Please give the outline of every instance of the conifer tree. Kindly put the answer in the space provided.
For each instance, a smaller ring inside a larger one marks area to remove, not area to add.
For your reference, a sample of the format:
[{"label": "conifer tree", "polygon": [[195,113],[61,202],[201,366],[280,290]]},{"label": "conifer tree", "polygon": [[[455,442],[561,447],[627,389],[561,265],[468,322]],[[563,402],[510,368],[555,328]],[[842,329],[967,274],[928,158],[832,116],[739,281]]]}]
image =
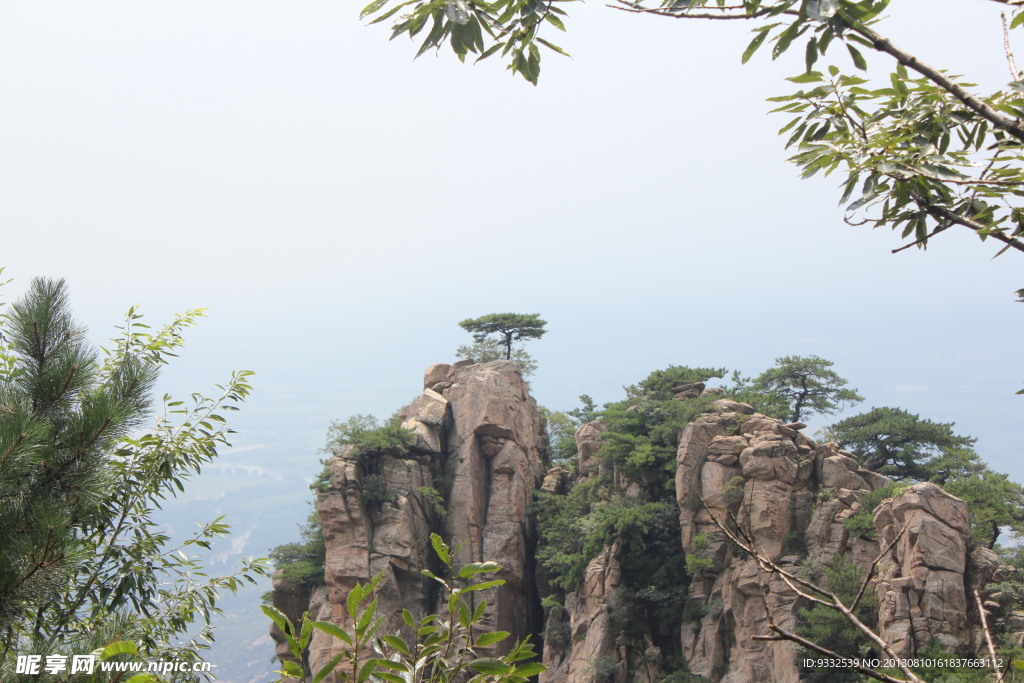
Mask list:
[{"label": "conifer tree", "polygon": [[484,343],[491,334],[498,335],[501,342],[504,346],[506,360],[511,360],[513,355],[512,342],[518,340],[539,338],[546,333],[545,326],[547,322],[539,318],[539,314],[525,314],[503,313],[501,314],[490,314],[474,319],[466,319],[459,323],[460,327],[471,333],[477,343]]},{"label": "conifer tree", "polygon": [[157,371],[133,357],[126,357],[101,384],[97,353],[87,346],[83,328],[70,316],[64,282],[38,279],[5,319],[6,352],[14,361],[0,384],[0,623],[10,625],[33,616],[36,609],[52,593],[65,587],[88,552],[80,532],[112,484],[106,457],[113,445],[144,417]]},{"label": "conifer tree", "polygon": [[[22,299],[0,318],[0,669],[6,669],[15,653],[84,653],[118,640],[135,640],[139,651],[153,658],[199,659],[199,652],[212,637],[210,622],[220,590],[237,590],[243,580],[265,572],[262,560],[247,560],[235,574],[211,578],[203,574],[196,557],[185,554],[193,546],[208,548],[213,538],[227,534],[227,525],[216,519],[174,547],[152,518],[153,511],[168,496],[184,490],[184,481],[217,455],[216,446],[225,444],[228,431],[222,412],[247,397],[249,371],[234,373],[217,398],[194,394],[191,406],[164,396],[164,413],[146,433],[139,429],[153,411],[152,391],[160,368],[182,343],[180,329],[194,325],[202,310],[189,311],[161,329],[150,333],[133,307],[112,350],[97,350],[87,343],[84,327],[72,317],[64,281],[35,279]],[[198,618],[206,623],[193,639],[184,637]]]}]

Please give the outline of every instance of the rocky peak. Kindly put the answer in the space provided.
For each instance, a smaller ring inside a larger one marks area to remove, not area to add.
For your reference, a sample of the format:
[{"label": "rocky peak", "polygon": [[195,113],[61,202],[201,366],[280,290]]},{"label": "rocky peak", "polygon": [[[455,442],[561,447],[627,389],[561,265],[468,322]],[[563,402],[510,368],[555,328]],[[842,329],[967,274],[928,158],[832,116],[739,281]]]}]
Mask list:
[{"label": "rocky peak", "polygon": [[[605,546],[588,565],[581,585],[542,619],[534,555],[537,535],[530,505],[538,488],[557,495],[603,474],[622,496],[643,498],[645,481],[628,481],[598,454],[605,425],[587,422],[575,432],[578,456],[574,472],[560,466],[545,472],[541,460],[541,432],[536,406],[514,362],[459,363],[428,367],[422,393],[401,411],[402,426],[414,432],[416,441],[405,456],[365,454],[346,446],[328,461],[329,482],[317,501],[326,546],[325,587],[303,593],[275,580],[273,601],[295,621],[306,608],[317,619],[345,624],[344,598],[353,586],[383,572],[377,613],[389,618],[384,631],[404,632],[400,611],[408,608],[417,618],[439,609],[434,594],[419,569],[434,567],[428,534],[436,531],[458,548],[456,564],[487,560],[501,564],[505,587],[475,595],[488,601],[485,624],[518,637],[545,638],[543,683],[658,683],[672,670],[648,625],[622,629],[622,614],[631,614],[621,544]],[[686,556],[690,577],[677,648],[691,673],[726,683],[800,680],[795,651],[791,643],[753,639],[768,632],[766,608],[778,624],[793,629],[797,623],[798,597],[781,579],[765,575],[752,559],[735,550],[712,518],[736,520],[765,555],[786,568],[825,584],[829,567],[844,557],[863,572],[876,563],[877,571],[870,588],[877,601],[877,629],[901,657],[920,653],[934,643],[960,655],[978,652],[983,642],[973,593],[1007,570],[990,550],[971,548],[968,506],[931,483],[906,486],[876,507],[866,529],[851,530],[850,517],[864,518],[866,497],[891,483],[888,478],[860,468],[858,460],[832,443],[819,444],[802,433],[805,425],[770,418],[737,401],[720,397],[678,434],[675,463],[675,503],[678,508],[679,547]],[[697,383],[671,388],[676,401],[711,400],[721,392]],[[314,671],[337,652],[337,642],[318,633],[310,649]],[[996,599],[979,593],[988,617],[999,610]],[[1024,612],[1010,618],[1024,629]]]}]

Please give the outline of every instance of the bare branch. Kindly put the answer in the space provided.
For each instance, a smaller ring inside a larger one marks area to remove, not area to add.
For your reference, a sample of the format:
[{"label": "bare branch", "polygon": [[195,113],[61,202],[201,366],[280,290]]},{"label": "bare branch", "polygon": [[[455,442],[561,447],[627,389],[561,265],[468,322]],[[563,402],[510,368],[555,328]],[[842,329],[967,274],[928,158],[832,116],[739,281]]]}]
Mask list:
[{"label": "bare branch", "polygon": [[857,659],[844,657],[812,641],[780,627],[770,620],[769,627],[779,635],[774,636],[766,635],[756,635],[751,637],[755,640],[785,640],[793,642],[832,659],[850,662],[847,667],[865,675],[887,683],[908,683],[905,679],[896,678],[882,672],[860,665]]},{"label": "bare branch", "polygon": [[990,657],[993,670],[997,677],[996,683],[1000,683],[1004,680],[1005,672],[999,669],[997,657],[990,631],[988,626],[984,608],[980,596],[980,591],[976,588],[973,592],[977,608],[978,609]]},{"label": "bare branch", "polygon": [[1009,37],[1009,30],[1005,12],[1001,12],[1001,18],[1003,33],[1003,39],[1004,49],[1012,79],[1015,81],[1021,80],[1021,73],[1015,64],[1015,60],[1011,48]]},{"label": "bare branch", "polygon": [[[703,497],[698,492],[697,497],[715,525],[722,532],[757,564],[762,571],[778,576],[800,597],[813,603],[820,604],[840,612],[848,622],[854,626],[866,636],[890,659],[897,662],[900,670],[911,683],[924,683],[892,649],[890,645],[857,617],[834,593],[781,568],[771,559],[756,549],[749,534],[743,533],[749,543],[742,542],[738,535],[724,525],[709,507]],[[795,635],[775,625],[766,598],[764,598],[767,618],[771,629],[788,640],[803,643],[790,637]],[[879,680],[895,682],[901,681],[870,669],[855,669]],[[872,571],[877,564],[877,560],[872,565]],[[817,597],[811,593],[816,593],[822,597]]]},{"label": "bare branch", "polygon": [[868,572],[863,580],[859,590],[850,607],[850,611],[855,610],[861,599],[871,578],[874,574],[877,566],[881,559],[888,554],[905,532],[907,528],[906,524],[893,538],[879,553],[869,567]]},{"label": "bare branch", "polygon": [[[696,13],[690,12],[690,7],[671,8],[662,7],[650,8],[629,0],[615,0],[616,4],[607,4],[608,7],[631,13],[648,14],[673,18],[689,19],[740,20],[752,19],[767,16],[774,11],[770,8],[764,8],[748,13],[743,6],[711,6],[702,9],[720,12],[720,14],[708,13]],[[796,11],[784,11],[779,14],[798,15]]]},{"label": "bare branch", "polygon": [[895,254],[920,244],[923,244],[937,234],[951,227],[952,223],[947,221],[941,223],[936,229],[921,238],[895,249],[891,250],[891,253]]}]

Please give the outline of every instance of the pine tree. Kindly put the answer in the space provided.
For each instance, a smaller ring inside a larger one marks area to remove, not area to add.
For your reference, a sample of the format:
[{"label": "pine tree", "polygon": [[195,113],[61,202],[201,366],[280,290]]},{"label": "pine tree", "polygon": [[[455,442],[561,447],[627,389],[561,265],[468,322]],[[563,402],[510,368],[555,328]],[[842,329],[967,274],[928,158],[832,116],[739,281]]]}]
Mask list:
[{"label": "pine tree", "polygon": [[[0,670],[7,669],[15,653],[83,653],[119,640],[133,640],[147,657],[197,660],[212,635],[210,622],[220,590],[237,590],[243,580],[265,573],[263,560],[247,560],[235,574],[211,578],[204,575],[196,557],[185,554],[193,546],[208,548],[212,539],[227,534],[227,525],[216,519],[174,547],[151,517],[161,500],[184,489],[184,482],[217,454],[229,431],[222,413],[249,395],[248,371],[236,372],[215,399],[193,394],[191,407],[165,396],[163,414],[146,433],[139,429],[153,412],[152,392],[161,365],[182,345],[181,329],[194,325],[202,310],[189,311],[161,329],[150,333],[133,307],[120,336],[109,351],[89,346],[85,329],[71,315],[65,282],[36,278],[25,295],[0,320]],[[206,623],[192,639],[185,637],[197,618]]]},{"label": "pine tree", "polygon": [[0,383],[0,622],[11,628],[19,622],[41,618],[36,610],[53,593],[66,587],[78,566],[90,552],[79,533],[112,485],[107,456],[116,442],[145,417],[156,369],[128,356],[103,379],[97,354],[85,341],[85,329],[71,317],[64,282],[37,279],[4,320],[5,353],[11,361]]},{"label": "pine tree", "polygon": [[539,338],[546,333],[545,326],[547,322],[539,318],[539,314],[525,314],[503,313],[501,314],[490,314],[474,319],[466,319],[459,323],[460,327],[471,333],[478,344],[486,341],[489,336],[493,334],[498,335],[504,347],[506,360],[511,360],[513,355],[512,342],[518,340]]}]

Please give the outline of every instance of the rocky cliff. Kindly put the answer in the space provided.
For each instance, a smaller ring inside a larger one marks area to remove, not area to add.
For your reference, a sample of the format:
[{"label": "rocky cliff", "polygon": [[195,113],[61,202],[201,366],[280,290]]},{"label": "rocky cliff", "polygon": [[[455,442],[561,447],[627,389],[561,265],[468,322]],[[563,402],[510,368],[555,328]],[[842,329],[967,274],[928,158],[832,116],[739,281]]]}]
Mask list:
[{"label": "rocky cliff", "polygon": [[[864,517],[862,501],[889,484],[888,478],[860,468],[856,459],[831,444],[818,444],[803,434],[804,424],[789,424],[756,413],[748,404],[718,398],[678,435],[675,482],[679,543],[689,573],[684,609],[674,616],[672,629],[633,607],[623,547],[613,541],[588,562],[581,583],[543,615],[538,594],[549,592],[533,557],[538,536],[530,505],[538,488],[558,496],[599,473],[608,478],[620,497],[643,497],[645,481],[628,481],[598,457],[603,425],[594,421],[578,428],[575,471],[559,467],[544,471],[541,427],[534,404],[514,362],[459,363],[428,368],[422,394],[401,412],[402,425],[417,435],[411,452],[403,457],[358,455],[347,446],[329,460],[330,484],[317,498],[326,549],[325,587],[302,594],[279,580],[274,583],[274,604],[295,619],[307,608],[315,618],[344,623],[344,597],[352,586],[383,572],[379,611],[392,619],[385,628],[397,632],[405,628],[398,615],[404,607],[419,617],[438,607],[419,569],[433,566],[428,538],[432,530],[461,545],[458,561],[498,561],[507,586],[488,595],[487,624],[543,642],[544,682],[614,683],[694,680],[678,672],[729,683],[800,680],[796,649],[791,642],[753,639],[769,633],[768,620],[792,630],[806,605],[787,583],[760,570],[754,560],[733,547],[711,516],[740,525],[761,552],[782,567],[826,586],[838,565],[850,562],[858,575],[874,566],[869,616],[897,655],[908,656],[940,648],[963,655],[980,652],[984,643],[973,589],[977,589],[991,621],[1002,608],[984,589],[1004,568],[991,550],[971,547],[967,505],[927,482],[897,489],[874,510],[866,532],[845,522],[853,515]],[[334,655],[335,642],[315,638],[310,650],[313,671]],[[681,402],[700,398],[702,386],[675,395]],[[369,481],[387,494],[366,495]],[[442,507],[430,496],[434,488],[444,494]]]}]

